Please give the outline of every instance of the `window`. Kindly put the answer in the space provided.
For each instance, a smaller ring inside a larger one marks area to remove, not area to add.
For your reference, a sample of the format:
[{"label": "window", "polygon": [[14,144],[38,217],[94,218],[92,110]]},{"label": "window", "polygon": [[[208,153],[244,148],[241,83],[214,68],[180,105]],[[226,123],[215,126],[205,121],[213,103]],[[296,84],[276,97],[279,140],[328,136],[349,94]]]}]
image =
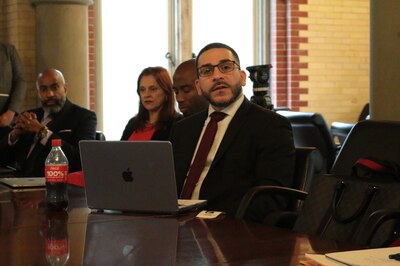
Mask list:
[{"label": "window", "polygon": [[[253,60],[253,1],[233,0],[193,0],[193,52],[197,55],[201,48],[212,42],[221,42],[230,46],[238,53],[241,63],[241,68],[246,71],[247,75],[249,74],[245,67],[254,65]],[[243,90],[245,95],[250,99],[251,95],[253,94],[252,89],[253,84],[249,78]]]},{"label": "window", "polygon": [[137,88],[137,79],[141,71],[148,66],[162,66],[168,69],[168,62],[165,55],[168,50],[168,1],[152,0],[141,1],[121,0],[115,0],[113,1],[102,1],[102,18],[103,60],[103,130],[108,140],[119,140],[122,135],[123,130],[129,119],[135,115],[138,111],[139,98],[136,92]]},{"label": "window", "polygon": [[[103,76],[103,130],[108,140],[116,140],[120,139],[125,126],[129,119],[137,113],[138,109],[139,98],[136,92],[137,88],[137,78],[143,68],[150,66],[162,66],[168,69],[168,60],[164,57],[169,50],[168,45],[168,1],[156,0],[139,1],[123,0],[115,0],[113,1],[102,1]],[[240,57],[242,70],[249,74],[245,67],[253,65],[253,1],[233,0],[192,0],[192,23],[193,53],[197,54],[202,47],[211,42],[224,42],[236,50]],[[247,78],[247,84],[244,89],[244,93],[249,99],[253,93],[251,81]]]}]

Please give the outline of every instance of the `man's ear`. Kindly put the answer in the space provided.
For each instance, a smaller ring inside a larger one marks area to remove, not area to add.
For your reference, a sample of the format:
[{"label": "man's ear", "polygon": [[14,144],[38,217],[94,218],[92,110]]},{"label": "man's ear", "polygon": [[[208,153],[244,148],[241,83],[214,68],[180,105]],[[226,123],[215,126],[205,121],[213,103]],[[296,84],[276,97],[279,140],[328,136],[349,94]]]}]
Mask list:
[{"label": "man's ear", "polygon": [[246,80],[247,76],[245,71],[242,70],[240,76],[241,74],[241,84],[243,88],[246,84]]},{"label": "man's ear", "polygon": [[67,94],[68,88],[66,84],[64,86],[65,93]]},{"label": "man's ear", "polygon": [[195,82],[195,87],[199,96],[201,96],[203,94],[201,88],[200,89],[199,79],[196,79]]}]

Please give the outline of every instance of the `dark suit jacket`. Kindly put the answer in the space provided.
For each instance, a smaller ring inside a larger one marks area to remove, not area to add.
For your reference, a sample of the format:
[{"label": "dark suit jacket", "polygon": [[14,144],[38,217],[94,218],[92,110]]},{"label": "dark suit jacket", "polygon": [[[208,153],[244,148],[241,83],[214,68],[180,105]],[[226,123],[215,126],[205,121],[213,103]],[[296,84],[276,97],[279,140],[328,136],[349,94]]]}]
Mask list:
[{"label": "dark suit jacket", "polygon": [[[208,199],[208,209],[224,211],[229,214],[234,215],[243,196],[251,187],[258,185],[274,185],[291,186],[295,159],[295,151],[290,123],[282,116],[252,103],[245,99],[230,123],[206,177],[200,190],[200,199]],[[173,146],[178,194],[181,191],[200,135],[207,116],[207,110],[178,122],[172,129],[171,140]],[[267,213],[275,208],[281,208],[285,206],[276,206],[272,203],[268,206],[255,203],[252,208],[260,214],[260,208],[264,208],[263,213]]]},{"label": "dark suit jacket", "polygon": [[[0,157],[4,163],[15,166],[17,170],[17,175],[22,176],[44,176],[44,162],[51,148],[51,139],[62,139],[62,149],[68,158],[69,164],[69,172],[81,170],[79,150],[78,144],[80,140],[89,139],[95,139],[97,121],[96,114],[91,111],[74,104],[67,100],[63,108],[47,125],[47,126],[53,133],[44,147],[40,142],[36,145],[28,159],[26,158],[34,138],[34,134],[27,134],[22,136],[14,146],[8,146],[8,135],[3,138],[0,142],[0,150],[2,151]],[[39,121],[43,118],[44,112],[42,108],[28,110],[35,113]]]},{"label": "dark suit jacket", "polygon": [[[156,130],[153,135],[151,139],[152,140],[168,140],[170,135],[170,131],[172,126],[176,121],[181,120],[183,116],[179,115],[175,120],[172,120],[167,123],[162,127],[161,128]],[[138,126],[135,120],[135,116],[128,121],[128,122],[124,130],[122,135],[121,140],[128,140],[131,135],[138,127]]]}]

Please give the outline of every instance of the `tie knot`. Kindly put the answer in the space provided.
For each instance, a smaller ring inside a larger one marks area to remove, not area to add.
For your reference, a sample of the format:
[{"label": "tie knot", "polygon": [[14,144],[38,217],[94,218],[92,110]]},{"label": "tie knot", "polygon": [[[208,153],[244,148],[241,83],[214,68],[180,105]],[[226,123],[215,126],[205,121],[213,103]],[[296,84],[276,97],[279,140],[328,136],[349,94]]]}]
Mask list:
[{"label": "tie knot", "polygon": [[221,112],[214,112],[209,116],[211,117],[211,121],[219,122],[219,121],[223,120],[226,116],[228,114]]}]

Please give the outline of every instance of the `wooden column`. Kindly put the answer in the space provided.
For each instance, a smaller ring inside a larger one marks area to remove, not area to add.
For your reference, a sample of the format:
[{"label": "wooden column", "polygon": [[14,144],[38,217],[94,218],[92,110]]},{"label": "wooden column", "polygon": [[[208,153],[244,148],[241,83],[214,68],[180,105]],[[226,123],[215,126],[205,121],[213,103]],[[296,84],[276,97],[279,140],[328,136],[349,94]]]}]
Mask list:
[{"label": "wooden column", "polygon": [[68,87],[68,97],[71,101],[89,109],[89,82],[88,49],[88,5],[94,3],[90,0],[34,0],[32,2],[36,9],[36,24],[37,36],[36,40],[37,50],[37,68],[39,72],[48,68],[55,68],[60,70],[64,74]]},{"label": "wooden column", "polygon": [[371,118],[381,120],[400,120],[400,110],[399,106],[400,102],[400,18],[400,1],[396,0],[371,0],[371,53],[370,98],[370,104]]}]

